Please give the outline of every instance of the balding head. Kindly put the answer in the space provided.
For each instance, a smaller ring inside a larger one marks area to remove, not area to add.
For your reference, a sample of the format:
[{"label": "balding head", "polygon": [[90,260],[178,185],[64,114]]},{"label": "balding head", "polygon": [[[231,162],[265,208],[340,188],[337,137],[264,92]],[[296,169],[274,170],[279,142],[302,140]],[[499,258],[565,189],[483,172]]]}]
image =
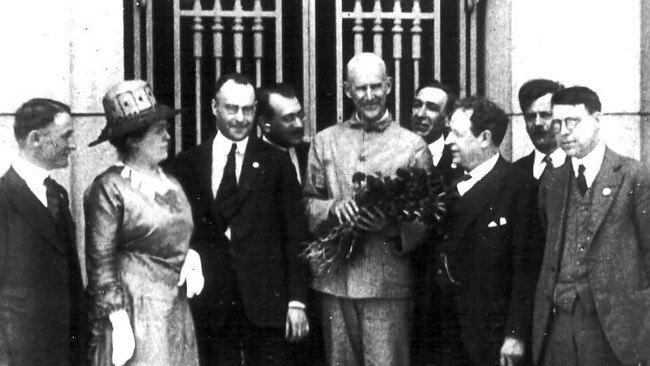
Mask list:
[{"label": "balding head", "polygon": [[386,65],[384,61],[377,55],[373,53],[366,52],[364,53],[360,53],[354,56],[347,64],[346,71],[348,83],[350,80],[350,78],[357,74],[361,70],[366,70],[371,68],[374,70],[378,70],[385,79],[387,75],[386,70]]}]

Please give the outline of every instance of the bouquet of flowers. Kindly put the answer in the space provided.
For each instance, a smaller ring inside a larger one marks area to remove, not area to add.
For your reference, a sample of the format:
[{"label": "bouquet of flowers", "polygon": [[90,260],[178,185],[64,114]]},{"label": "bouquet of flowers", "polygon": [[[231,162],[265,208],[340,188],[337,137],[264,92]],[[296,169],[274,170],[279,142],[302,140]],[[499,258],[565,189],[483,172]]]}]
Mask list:
[{"label": "bouquet of flowers", "polygon": [[[359,209],[376,207],[384,213],[389,224],[396,225],[418,219],[435,230],[439,229],[446,212],[446,196],[441,174],[437,170],[430,174],[421,168],[410,167],[397,169],[395,177],[382,177],[378,175],[369,175],[358,172],[353,175],[354,193],[354,199]],[[313,266],[318,274],[333,273],[353,261],[359,252],[365,232],[353,224],[353,220],[340,223],[336,217],[330,217],[317,228],[315,240],[308,243],[303,255]]]}]

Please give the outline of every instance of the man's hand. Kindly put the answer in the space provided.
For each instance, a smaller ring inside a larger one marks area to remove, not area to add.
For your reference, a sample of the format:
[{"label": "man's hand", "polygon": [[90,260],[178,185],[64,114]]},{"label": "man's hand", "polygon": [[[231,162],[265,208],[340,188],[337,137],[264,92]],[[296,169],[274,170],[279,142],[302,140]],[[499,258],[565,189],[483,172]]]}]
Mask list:
[{"label": "man's hand", "polygon": [[299,308],[295,307],[289,307],[287,314],[286,320],[285,333],[285,338],[291,342],[296,342],[300,340],[308,335],[310,330],[308,320],[304,309]]},{"label": "man's hand", "polygon": [[200,294],[204,285],[204,278],[202,274],[202,269],[200,256],[196,251],[189,249],[181,269],[179,283],[178,281],[178,286],[182,286],[186,282],[186,294],[187,298],[191,298],[196,295]]},{"label": "man's hand", "polygon": [[359,212],[356,218],[355,222],[355,226],[366,231],[371,232],[376,232],[380,231],[386,227],[388,221],[384,213],[379,209],[375,207],[369,208],[363,207]]},{"label": "man's hand", "polygon": [[359,211],[359,209],[355,201],[351,198],[343,198],[335,201],[331,207],[330,212],[338,219],[339,223],[343,223],[348,221],[352,222]]},{"label": "man's hand", "polygon": [[133,355],[135,347],[135,342],[133,333],[127,312],[124,310],[120,310],[110,314],[109,317],[112,327],[112,363],[116,366],[123,366]]},{"label": "man's hand", "polygon": [[500,366],[515,366],[520,362],[523,357],[524,353],[524,347],[523,342],[517,339],[510,337],[506,337],[502,346],[500,353]]}]

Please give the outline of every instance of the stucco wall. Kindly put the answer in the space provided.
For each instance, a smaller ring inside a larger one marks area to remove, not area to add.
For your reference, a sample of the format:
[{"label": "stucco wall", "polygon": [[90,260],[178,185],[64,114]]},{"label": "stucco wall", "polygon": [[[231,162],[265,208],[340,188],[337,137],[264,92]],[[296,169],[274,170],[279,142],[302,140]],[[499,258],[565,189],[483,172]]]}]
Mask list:
[{"label": "stucco wall", "polygon": [[[488,97],[503,101],[503,96],[495,95],[505,90],[510,90],[510,99],[506,108],[515,113],[520,113],[517,97],[518,88],[527,80],[540,77],[558,80],[567,86],[584,85],[596,91],[600,96],[604,113],[637,113],[642,106],[641,61],[642,1],[576,0],[542,0],[510,1],[502,0],[488,3],[488,17],[507,17],[509,21],[492,21],[500,30],[486,32],[487,44],[503,44],[499,52],[507,53],[509,57],[486,57],[488,70],[506,70],[508,77],[503,77],[503,73],[487,73]],[[603,116],[605,141],[616,151],[635,158],[640,158],[645,133],[642,129],[640,116],[631,114],[622,116]],[[525,125],[520,115],[512,119],[512,158],[516,159],[529,153],[532,147],[525,131]]]}]

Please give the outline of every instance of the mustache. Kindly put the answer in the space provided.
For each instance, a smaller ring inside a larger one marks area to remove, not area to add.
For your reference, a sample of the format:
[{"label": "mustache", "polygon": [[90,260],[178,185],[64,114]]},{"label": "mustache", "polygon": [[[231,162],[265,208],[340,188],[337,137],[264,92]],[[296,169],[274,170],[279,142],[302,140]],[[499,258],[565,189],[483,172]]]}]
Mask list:
[{"label": "mustache", "polygon": [[530,131],[532,135],[540,137],[553,133],[551,129],[546,129],[542,126],[534,126],[531,131]]}]

